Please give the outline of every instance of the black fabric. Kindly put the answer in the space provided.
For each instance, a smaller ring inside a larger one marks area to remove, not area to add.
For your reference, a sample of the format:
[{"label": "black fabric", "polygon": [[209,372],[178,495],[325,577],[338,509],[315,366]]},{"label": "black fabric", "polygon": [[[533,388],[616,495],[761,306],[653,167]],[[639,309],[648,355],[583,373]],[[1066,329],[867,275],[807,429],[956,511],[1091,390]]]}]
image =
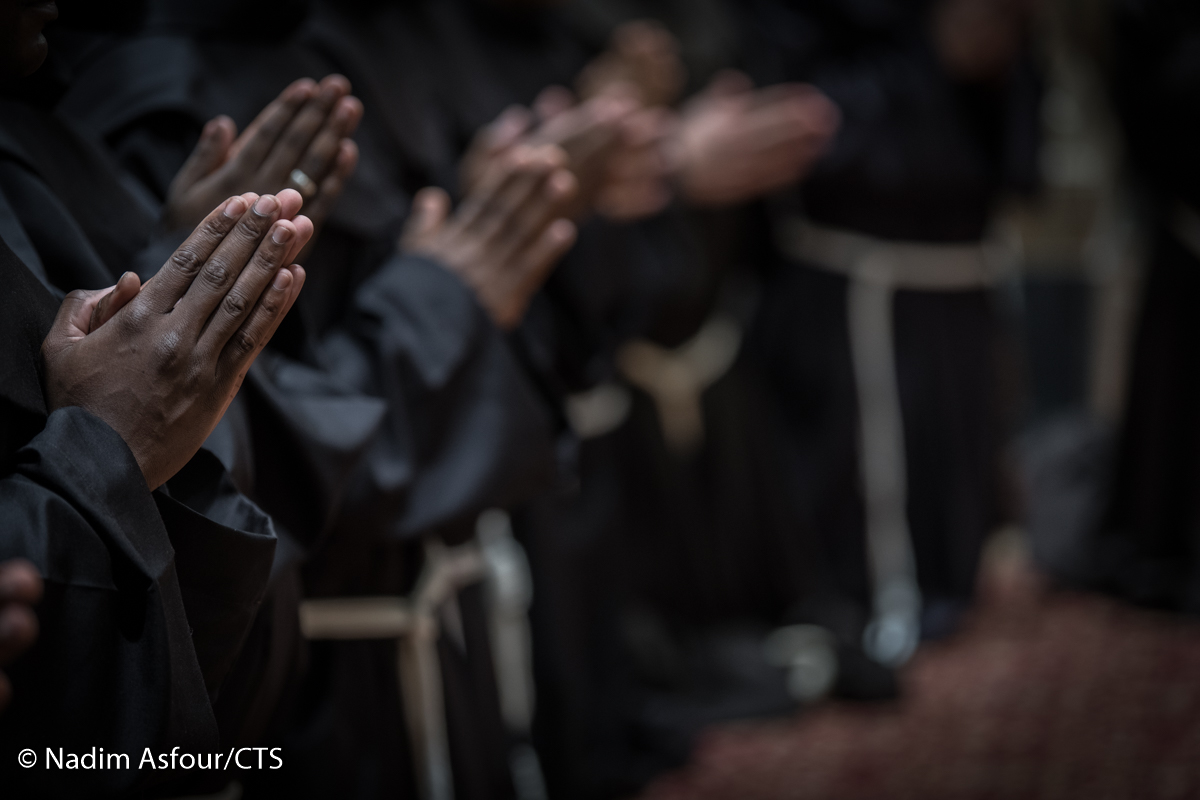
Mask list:
[{"label": "black fabric", "polygon": [[[275,542],[267,518],[219,484],[220,468],[200,457],[163,489],[152,496],[128,447],[112,429],[80,408],[67,408],[47,415],[39,381],[39,337],[48,330],[58,303],[1,241],[0,272],[6,289],[0,297],[5,381],[2,385],[3,471],[0,480],[0,560],[23,556],[34,562],[46,581],[46,594],[37,609],[41,631],[37,644],[9,670],[16,696],[0,722],[0,749],[10,753],[29,746],[42,754],[48,746],[81,753],[101,746],[108,752],[140,754],[144,748],[180,747],[193,752],[218,750],[221,744],[211,704],[243,640],[265,588]],[[102,796],[164,781],[154,774],[133,769],[101,773],[18,769],[9,758],[0,770],[6,789],[25,797]],[[231,548],[240,554],[236,562],[226,559]]]},{"label": "black fabric", "polygon": [[1039,85],[1028,55],[1018,60],[1007,81],[996,85],[955,83],[940,65],[929,34],[928,3],[897,0],[855,0],[847,3],[818,0],[755,0],[743,6],[747,34],[744,56],[750,75],[763,85],[793,80],[812,83],[826,93],[841,109],[842,125],[831,150],[799,191],[805,212],[814,220],[892,239],[927,241],[975,241],[982,235],[997,190],[1031,188],[1037,173]]},{"label": "black fabric", "polygon": [[[462,283],[438,264],[394,252],[412,191],[454,163],[437,131],[422,131],[413,105],[401,105],[405,90],[364,66],[355,38],[377,31],[326,8],[317,22],[306,23],[292,39],[236,36],[207,27],[177,26],[133,38],[71,42],[77,81],[59,109],[112,151],[160,203],[206,119],[224,112],[243,127],[292,80],[343,71],[351,77],[368,110],[358,135],[361,163],[307,263],[308,283],[295,312],[299,346],[273,347],[260,358],[239,400],[238,421],[224,431],[219,451],[244,488],[301,544],[294,575],[283,569],[275,580],[294,580],[297,596],[394,595],[410,591],[421,562],[415,540],[435,534],[456,542],[471,534],[475,517],[487,507],[515,505],[555,480],[552,418],[508,343]],[[367,798],[414,792],[412,768],[404,763],[403,710],[396,695],[394,647],[337,643],[314,647],[305,670],[289,676],[268,647],[247,652],[238,675],[262,668],[270,675],[263,690],[278,699],[278,712],[242,724],[240,737],[257,735],[306,755],[293,775],[265,775],[247,790],[268,797],[285,788],[302,796],[324,796],[334,780]],[[479,784],[473,764],[505,764],[507,741],[501,726],[479,727],[498,713],[465,676],[446,669],[446,692],[461,712],[452,725],[459,797],[504,797],[512,786],[493,777]],[[270,619],[259,618],[258,631],[285,641],[293,637],[292,621],[272,606]],[[471,660],[486,660],[486,641],[472,642]],[[429,100],[418,92],[415,109]],[[390,55],[380,46],[367,54]]]},{"label": "black fabric", "polygon": [[1200,289],[1200,260],[1167,229],[1158,233],[1144,295],[1130,378],[1128,401],[1118,443],[1109,501],[1098,537],[1092,540],[1088,581],[1138,602],[1159,607],[1200,612],[1200,552],[1197,548],[1200,514],[1197,491],[1200,484],[1200,428],[1195,417],[1196,402],[1200,402],[1200,382],[1189,367],[1200,354],[1200,333],[1192,304]]},{"label": "black fabric", "polygon": [[1192,368],[1200,343],[1194,307],[1200,288],[1200,258],[1177,222],[1180,204],[1200,208],[1200,165],[1193,144],[1200,121],[1200,14],[1194,4],[1169,0],[1115,3],[1113,91],[1137,179],[1146,191],[1144,212],[1154,234],[1148,273],[1143,288],[1126,404],[1119,429],[1103,518],[1079,555],[1086,567],[1064,578],[1109,590],[1139,603],[1194,613],[1200,611],[1200,552],[1197,547],[1200,524],[1200,431],[1194,413],[1200,389]]}]

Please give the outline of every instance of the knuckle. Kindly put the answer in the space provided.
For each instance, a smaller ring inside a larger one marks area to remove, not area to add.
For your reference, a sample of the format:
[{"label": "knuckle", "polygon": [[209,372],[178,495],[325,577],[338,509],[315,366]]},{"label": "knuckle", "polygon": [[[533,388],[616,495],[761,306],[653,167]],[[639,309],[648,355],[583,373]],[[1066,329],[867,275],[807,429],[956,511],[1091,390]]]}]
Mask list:
[{"label": "knuckle", "polygon": [[203,261],[195,251],[189,247],[185,246],[176,251],[171,257],[170,262],[172,267],[178,272],[186,277],[193,277],[200,271]]},{"label": "knuckle", "polygon": [[258,337],[253,333],[248,330],[244,329],[238,331],[232,338],[231,344],[234,352],[239,358],[247,357],[255,351],[258,341]]},{"label": "knuckle", "polygon": [[202,278],[206,283],[212,287],[217,288],[224,286],[230,278],[230,271],[227,265],[221,261],[213,261],[208,264],[202,273]]},{"label": "knuckle", "polygon": [[161,371],[168,372],[173,372],[184,358],[182,342],[178,332],[170,330],[158,339],[154,346],[154,354]]},{"label": "knuckle", "polygon": [[245,313],[248,306],[248,300],[239,292],[231,292],[223,299],[223,308],[226,314],[233,317],[240,317]]}]

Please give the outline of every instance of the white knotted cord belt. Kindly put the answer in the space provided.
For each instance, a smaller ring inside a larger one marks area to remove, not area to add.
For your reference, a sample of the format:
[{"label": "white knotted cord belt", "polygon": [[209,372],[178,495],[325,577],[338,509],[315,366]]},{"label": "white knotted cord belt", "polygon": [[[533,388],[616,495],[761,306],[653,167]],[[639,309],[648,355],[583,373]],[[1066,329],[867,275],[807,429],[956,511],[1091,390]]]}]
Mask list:
[{"label": "white knotted cord belt", "polygon": [[847,297],[848,330],[859,408],[859,461],[866,516],[868,565],[873,597],[872,617],[864,633],[864,649],[877,662],[899,667],[911,657],[919,641],[922,600],[918,584],[914,550],[907,517],[907,470],[904,431],[895,360],[893,304],[895,290],[962,291],[993,286],[996,280],[995,262],[982,245],[895,242],[819,225],[795,217],[779,226],[779,246],[792,259],[849,277]]}]

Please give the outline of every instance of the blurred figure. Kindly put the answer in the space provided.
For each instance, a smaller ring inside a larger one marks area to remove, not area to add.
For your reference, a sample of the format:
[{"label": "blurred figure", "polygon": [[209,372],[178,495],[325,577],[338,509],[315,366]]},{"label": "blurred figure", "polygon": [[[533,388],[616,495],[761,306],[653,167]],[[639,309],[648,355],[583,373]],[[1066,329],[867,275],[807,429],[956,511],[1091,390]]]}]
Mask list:
[{"label": "blurred figure", "polygon": [[[1024,42],[1029,9],[1011,0],[943,0],[929,4],[758,0],[745,6],[748,72],[761,83],[806,80],[827,94],[841,111],[842,125],[834,145],[800,190],[771,204],[773,234],[782,258],[766,292],[754,344],[785,414],[809,529],[818,538],[820,587],[796,609],[798,618],[827,627],[845,644],[862,647],[877,663],[897,667],[909,658],[921,637],[949,634],[972,597],[981,544],[1001,518],[999,460],[1005,410],[997,382],[997,328],[991,291],[996,275],[981,243],[994,203],[1005,189],[1030,187],[1035,173],[1038,90]],[[890,692],[882,676],[850,691],[873,697]]]},{"label": "blurred figure", "polygon": [[1145,193],[1147,218],[1152,234],[1152,253],[1145,285],[1111,492],[1100,534],[1083,570],[1083,579],[1140,603],[1192,612],[1200,611],[1200,559],[1196,535],[1200,520],[1200,428],[1195,411],[1200,399],[1200,383],[1194,367],[1200,357],[1200,332],[1194,307],[1200,292],[1200,161],[1194,144],[1200,132],[1200,70],[1196,69],[1200,43],[1200,9],[1194,3],[1166,1],[1155,2],[1120,2],[1116,4],[1115,97],[1136,177]]}]

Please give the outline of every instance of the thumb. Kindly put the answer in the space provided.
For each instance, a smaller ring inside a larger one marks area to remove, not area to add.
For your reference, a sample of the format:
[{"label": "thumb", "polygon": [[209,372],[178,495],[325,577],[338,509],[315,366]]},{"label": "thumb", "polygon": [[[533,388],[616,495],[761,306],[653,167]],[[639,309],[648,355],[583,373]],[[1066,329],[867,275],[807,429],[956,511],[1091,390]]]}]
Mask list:
[{"label": "thumb", "polygon": [[125,272],[115,286],[96,303],[91,313],[87,333],[92,333],[112,319],[125,305],[138,295],[141,289],[141,282],[138,276],[132,272]]},{"label": "thumb", "polygon": [[53,324],[43,344],[43,351],[47,356],[56,354],[71,344],[83,339],[89,332],[92,318],[101,300],[110,290],[77,290],[68,294],[64,299]]},{"label": "thumb", "polygon": [[450,198],[444,190],[434,187],[428,187],[419,191],[413,200],[413,211],[406,225],[401,238],[401,248],[407,250],[420,247],[428,237],[435,233],[444,223],[450,213]]},{"label": "thumb", "polygon": [[207,123],[194,150],[174,180],[183,188],[188,188],[211,174],[227,161],[230,149],[236,135],[236,125],[228,116],[218,116]]}]

